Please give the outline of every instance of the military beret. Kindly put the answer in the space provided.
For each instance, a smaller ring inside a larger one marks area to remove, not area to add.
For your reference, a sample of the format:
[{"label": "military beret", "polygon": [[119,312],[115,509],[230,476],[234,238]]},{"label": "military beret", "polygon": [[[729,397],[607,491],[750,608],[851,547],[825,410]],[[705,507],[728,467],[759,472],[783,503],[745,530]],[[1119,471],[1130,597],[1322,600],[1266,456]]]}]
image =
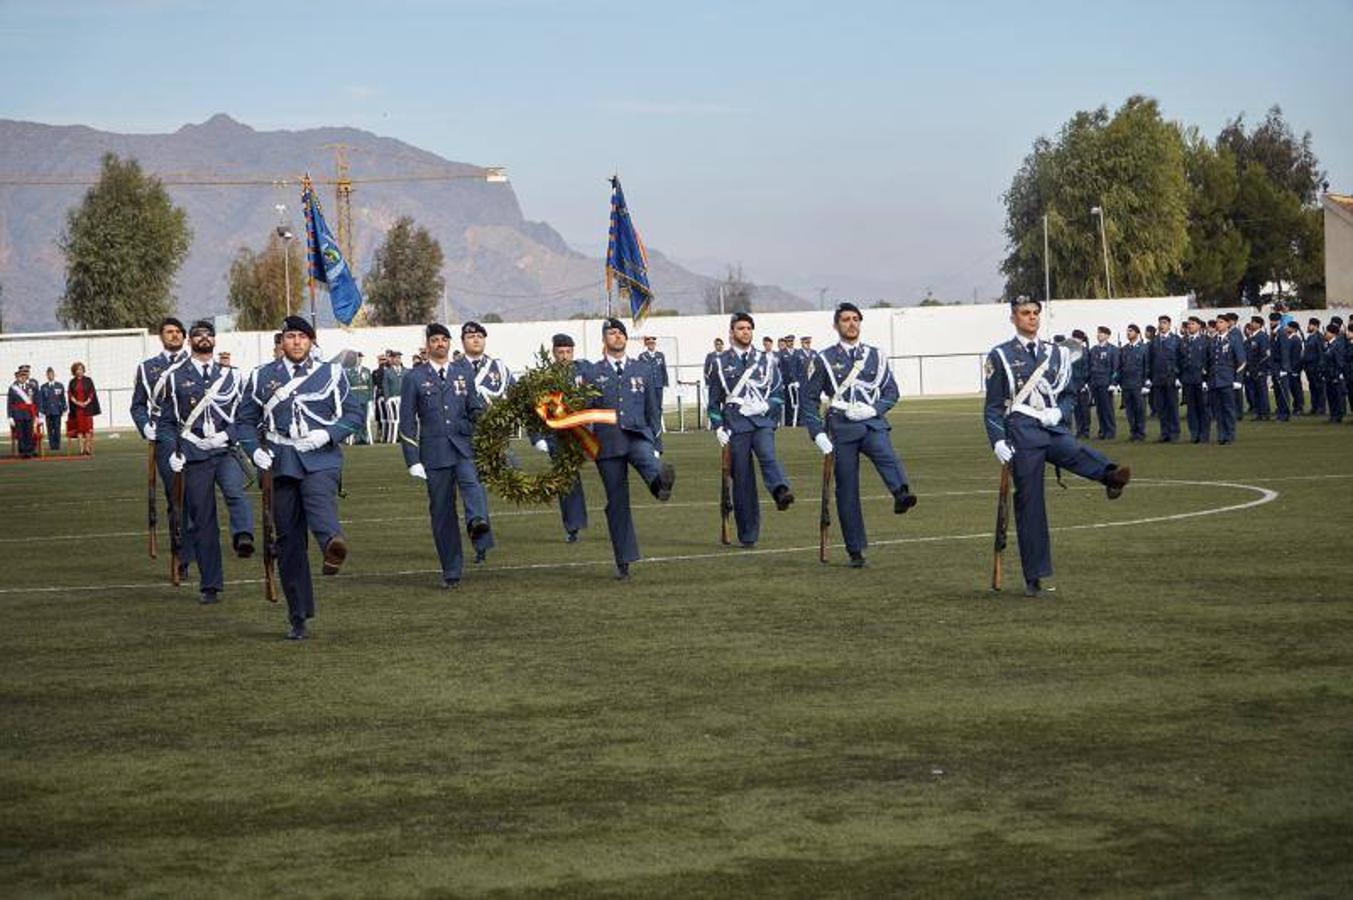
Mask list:
[{"label": "military beret", "polygon": [[1329,321],[1332,323],[1342,325],[1343,323],[1343,319],[1340,315],[1335,315],[1330,317]]},{"label": "military beret", "polygon": [[316,333],[314,328],[310,321],[302,317],[293,315],[285,317],[280,330],[284,333],[291,331],[297,331],[306,334],[312,341],[316,338]]},{"label": "military beret", "polygon": [[795,335],[791,333],[786,335],[784,339],[787,341],[791,341],[795,340]]},{"label": "military beret", "polygon": [[1315,317],[1311,317],[1308,321],[1308,324],[1317,327],[1321,327],[1322,323],[1320,319]]},{"label": "military beret", "polygon": [[431,338],[435,336],[441,336],[450,339],[451,335],[449,329],[441,323],[433,322],[426,325],[425,338]]},{"label": "military beret", "polygon": [[853,312],[862,319],[863,317],[859,308],[851,302],[840,302],[834,313],[834,322],[838,322],[842,313]]},{"label": "military beret", "polygon": [[1286,327],[1295,331],[1299,330],[1300,326],[1295,320],[1291,320],[1286,323]]},{"label": "military beret", "polygon": [[487,337],[487,331],[481,324],[476,321],[471,320],[463,323],[461,330],[461,337],[463,338],[472,334],[476,334]]},{"label": "military beret", "polygon": [[730,329],[741,322],[746,322],[754,328],[755,326],[754,319],[749,313],[742,311],[732,313],[729,321]]},{"label": "military beret", "polygon": [[215,329],[213,321],[205,319],[195,321],[191,327],[190,332],[196,332],[200,330],[204,330],[211,335],[215,336]]},{"label": "military beret", "polygon": [[613,329],[618,330],[623,334],[628,336],[627,328],[621,320],[617,318],[607,318],[603,320],[602,329],[603,337],[609,331]]},{"label": "military beret", "polygon": [[1339,333],[1340,329],[1339,325],[1332,322],[1327,325],[1325,330],[1329,333],[1337,335]]},{"label": "military beret", "polygon": [[552,336],[552,346],[556,348],[567,347],[575,347],[574,339],[570,335],[563,333],[558,333]]},{"label": "military beret", "polygon": [[177,328],[181,331],[187,332],[181,320],[171,316],[163,318],[159,326],[159,330],[163,331],[165,327],[172,326]]},{"label": "military beret", "polygon": [[1022,306],[1029,305],[1036,305],[1041,312],[1042,306],[1042,301],[1025,295],[1020,295],[1011,299],[1009,303],[1012,313]]}]

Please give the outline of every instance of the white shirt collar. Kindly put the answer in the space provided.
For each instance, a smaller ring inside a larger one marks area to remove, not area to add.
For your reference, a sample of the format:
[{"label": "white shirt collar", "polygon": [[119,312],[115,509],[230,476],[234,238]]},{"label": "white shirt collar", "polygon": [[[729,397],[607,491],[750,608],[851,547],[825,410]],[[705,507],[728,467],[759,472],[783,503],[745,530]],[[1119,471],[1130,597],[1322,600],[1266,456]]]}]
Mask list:
[{"label": "white shirt collar", "polygon": [[1014,332],[1012,339],[1022,346],[1027,348],[1027,344],[1031,342],[1031,341],[1037,345],[1041,343],[1041,338],[1036,335],[1031,338],[1026,338],[1017,332]]},{"label": "white shirt collar", "polygon": [[848,342],[841,338],[838,342],[839,347],[848,352],[862,346],[862,342],[858,339],[853,342]]}]

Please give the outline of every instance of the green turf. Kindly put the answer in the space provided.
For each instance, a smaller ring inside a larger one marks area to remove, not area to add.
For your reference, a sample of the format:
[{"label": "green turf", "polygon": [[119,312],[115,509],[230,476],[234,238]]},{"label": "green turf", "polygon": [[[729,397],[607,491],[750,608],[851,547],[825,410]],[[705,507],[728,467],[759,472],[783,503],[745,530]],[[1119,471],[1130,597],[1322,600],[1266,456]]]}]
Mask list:
[{"label": "green turf", "polygon": [[[576,894],[615,895],[1346,896],[1353,887],[1353,541],[1353,426],[1244,424],[1235,447],[1108,444],[1139,478],[1117,503],[1083,480],[1049,488],[1059,592],[1048,602],[986,592],[997,468],[983,438],[975,399],[904,403],[893,432],[922,503],[900,518],[871,471],[863,479],[872,547],[865,571],[815,561],[819,456],[801,431],[779,437],[800,503],[782,515],[765,499],[762,550],[802,549],[756,554],[718,546],[718,449],[709,434],[668,436],[678,484],[666,508],[636,490],[640,547],[647,556],[680,558],[636,564],[630,584],[612,583],[599,483],[586,473],[593,527],[570,548],[553,510],[495,507],[499,547],[453,596],[439,591],[424,494],[389,446],[349,451],[342,512],[353,550],[343,575],[320,582],[313,641],[286,644],[284,611],[262,601],[258,562],[229,559],[224,603],[204,609],[145,558],[143,445],[133,438],[100,441],[94,461],[0,466],[6,536],[0,540],[0,891],[12,896],[126,894],[139,896]],[[1275,490],[1272,502],[1214,515],[1166,518],[1260,500]],[[1013,539],[1007,571],[1020,582]]]}]

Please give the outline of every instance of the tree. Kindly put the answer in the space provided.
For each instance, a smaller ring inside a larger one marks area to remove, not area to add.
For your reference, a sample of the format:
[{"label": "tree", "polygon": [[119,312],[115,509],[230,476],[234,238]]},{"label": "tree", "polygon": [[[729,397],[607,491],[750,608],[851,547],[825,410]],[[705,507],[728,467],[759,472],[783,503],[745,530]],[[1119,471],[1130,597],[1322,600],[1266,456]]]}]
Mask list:
[{"label": "tree", "polygon": [[256,252],[244,246],[238,249],[229,269],[228,303],[234,314],[235,326],[241,330],[274,330],[286,315],[298,312],[303,306],[303,288],[306,276],[299,240],[283,240],[274,230],[270,235],[264,250]]},{"label": "tree", "polygon": [[1172,280],[1171,289],[1179,292],[1194,291],[1201,306],[1231,305],[1238,299],[1241,278],[1247,267],[1252,248],[1234,221],[1236,200],[1239,188],[1234,155],[1226,146],[1214,147],[1193,128],[1182,134],[1185,145],[1185,169],[1190,192],[1189,207],[1188,242],[1180,274]]},{"label": "tree", "polygon": [[1323,227],[1320,223],[1319,194],[1325,176],[1312,149],[1312,137],[1307,131],[1298,139],[1277,105],[1269,110],[1264,120],[1247,133],[1242,115],[1229,122],[1217,137],[1217,147],[1229,151],[1234,162],[1238,186],[1233,216],[1236,227],[1250,245],[1251,252],[1240,282],[1240,291],[1246,302],[1256,306],[1261,303],[1260,291],[1267,283],[1275,283],[1281,293],[1286,283],[1295,286],[1305,305],[1323,304]]},{"label": "tree", "polygon": [[402,325],[427,323],[441,297],[445,282],[440,273],[443,262],[443,252],[438,242],[422,226],[416,227],[411,216],[402,216],[389,230],[381,246],[376,250],[372,267],[363,281],[363,291],[373,325]]},{"label": "tree", "polygon": [[737,266],[728,265],[723,279],[707,286],[704,291],[706,308],[709,313],[732,312],[752,312],[756,286],[745,279],[740,262]]},{"label": "tree", "polygon": [[482,315],[479,321],[485,324],[498,324],[504,321],[500,313],[494,312],[489,312]]},{"label": "tree", "polygon": [[1043,217],[1048,219],[1049,258],[1053,295],[1064,297],[1108,297],[1097,208],[1102,211],[1115,296],[1156,295],[1163,292],[1170,277],[1179,271],[1187,244],[1188,190],[1185,174],[1183,144],[1178,128],[1162,119],[1156,101],[1135,95],[1110,117],[1106,107],[1076,113],[1062,128],[1056,141],[1039,138],[1017,172],[1004,198],[1007,209],[1005,232],[1011,250],[1002,264],[1009,294],[1042,297],[1044,278]]},{"label": "tree", "polygon": [[87,192],[80,206],[71,210],[59,245],[66,261],[66,287],[56,313],[64,325],[85,329],[125,327],[154,327],[174,309],[175,301],[171,293],[174,276],[186,256],[192,238],[185,211],[173,205],[158,179],[144,175],[136,159],[121,160],[111,153],[104,155],[99,182]]}]

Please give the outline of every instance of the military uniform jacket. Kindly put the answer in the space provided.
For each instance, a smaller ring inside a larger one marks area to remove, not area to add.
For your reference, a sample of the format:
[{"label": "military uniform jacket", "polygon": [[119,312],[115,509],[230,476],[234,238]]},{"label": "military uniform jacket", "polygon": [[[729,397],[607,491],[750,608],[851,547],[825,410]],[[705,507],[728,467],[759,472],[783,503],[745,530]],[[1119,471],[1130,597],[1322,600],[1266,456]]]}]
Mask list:
[{"label": "military uniform jacket", "polygon": [[1233,332],[1229,332],[1225,335],[1217,335],[1208,340],[1207,382],[1211,388],[1218,389],[1230,388],[1237,381],[1246,364],[1243,353],[1238,352],[1236,343],[1233,339]]},{"label": "military uniform jacket", "polygon": [[[1042,340],[1035,341],[1035,352],[1030,353],[1025,341],[1017,336],[992,348],[984,365],[985,383],[984,424],[991,446],[1002,440],[1012,441],[1015,446],[1035,444],[1031,439],[1039,431],[1068,435],[1076,395],[1070,349]],[[1036,410],[1057,407],[1062,411],[1062,421],[1056,426],[1044,426],[1038,419],[1012,409],[1013,401],[1045,359],[1048,364],[1022,405]]]},{"label": "military uniform jacket", "polygon": [[1304,368],[1317,369],[1321,361],[1323,339],[1318,331],[1307,334],[1304,339],[1301,360]]},{"label": "military uniform jacket", "polygon": [[62,415],[67,411],[68,407],[65,391],[65,386],[58,381],[52,381],[41,385],[39,389],[39,410],[43,415],[54,416]]},{"label": "military uniform jacket", "polygon": [[1141,340],[1137,342],[1124,344],[1119,350],[1118,383],[1126,390],[1140,390],[1149,378],[1148,359],[1148,345]]},{"label": "military uniform jacket", "polygon": [[399,438],[406,465],[410,466],[421,462],[425,468],[445,468],[453,466],[458,458],[473,459],[472,435],[475,423],[487,406],[475,387],[473,367],[463,359],[456,361],[447,360],[445,380],[440,377],[436,367],[432,362],[420,363],[405,374],[400,399]]},{"label": "military uniform jacket", "polygon": [[1322,346],[1321,375],[1326,384],[1334,384],[1344,381],[1344,372],[1346,360],[1346,346],[1340,340],[1340,335],[1331,340],[1327,340]]},{"label": "military uniform jacket", "polygon": [[484,355],[475,360],[463,359],[471,368],[473,375],[472,382],[486,406],[500,399],[514,380],[508,367],[499,359]]},{"label": "military uniform jacket", "polygon": [[162,435],[176,444],[176,449],[189,461],[199,461],[228,452],[225,447],[208,449],[204,443],[214,435],[223,433],[234,440],[234,425],[243,388],[243,379],[237,370],[208,361],[209,375],[204,378],[201,365],[190,359],[169,372],[157,422],[157,439]]},{"label": "military uniform jacket", "polygon": [[[339,445],[348,435],[357,433],[364,425],[364,406],[351,392],[342,368],[337,364],[311,360],[303,362],[305,376],[290,388],[295,364],[283,357],[257,368],[248,379],[236,418],[236,438],[250,453],[258,445],[260,432],[264,435],[274,456],[273,472],[278,475],[299,478],[310,472],[341,469],[342,455]],[[330,441],[318,450],[300,452],[292,444],[319,427],[329,432]],[[289,391],[283,396],[275,398],[279,391]]]},{"label": "military uniform jacket", "polygon": [[1150,378],[1153,384],[1163,387],[1179,378],[1180,360],[1182,351],[1181,340],[1178,335],[1172,333],[1164,335],[1159,334],[1150,342],[1148,354]]},{"label": "military uniform jacket", "polygon": [[1180,363],[1178,378],[1183,385],[1197,385],[1206,383],[1210,344],[1211,339],[1207,338],[1200,331],[1198,335],[1184,337],[1181,344]]},{"label": "military uniform jacket", "polygon": [[1087,352],[1089,371],[1089,384],[1093,387],[1106,387],[1118,384],[1119,378],[1120,352],[1117,346],[1107,342],[1102,344],[1098,343],[1090,346]]},{"label": "military uniform jacket", "polygon": [[1269,353],[1270,346],[1268,336],[1263,330],[1257,330],[1246,339],[1247,371],[1251,376],[1263,375],[1268,373],[1270,364]]},{"label": "military uniform jacket", "polygon": [[349,380],[350,389],[360,402],[364,403],[370,400],[373,392],[374,380],[371,370],[363,365],[345,371]]},{"label": "military uniform jacket", "polygon": [[1296,334],[1284,335],[1283,342],[1283,351],[1282,361],[1283,371],[1292,374],[1297,373],[1300,369],[1304,353],[1304,341],[1300,335]]},{"label": "military uniform jacket", "polygon": [[[805,392],[800,401],[804,423],[813,439],[825,430],[833,441],[857,441],[863,439],[867,430],[886,431],[891,430],[886,416],[899,400],[898,386],[887,360],[878,348],[862,343],[851,349],[839,343],[821,351],[813,362],[807,377]],[[862,402],[874,407],[875,417],[853,422],[845,415],[845,410],[852,402]],[[830,402],[825,420],[821,415],[820,404],[824,394]],[[861,361],[857,376],[843,390],[843,384]]]},{"label": "military uniform jacket", "polygon": [[660,450],[659,437],[662,411],[659,391],[650,365],[629,357],[622,361],[622,370],[617,374],[614,360],[605,357],[591,364],[579,364],[578,369],[585,382],[601,392],[591,400],[591,408],[614,409],[617,415],[617,425],[597,424],[593,428],[600,445],[598,458],[611,458],[628,454],[630,435],[646,439]]},{"label": "military uniform jacket", "polygon": [[39,387],[35,380],[21,381],[17,380],[10,385],[7,396],[7,417],[13,419],[24,419],[33,417],[38,413]]},{"label": "military uniform jacket", "polygon": [[799,384],[803,380],[804,372],[801,366],[801,359],[795,350],[776,351],[776,357],[782,380],[786,384]]},{"label": "military uniform jacket", "polygon": [[[167,388],[168,371],[184,364],[189,354],[182,350],[171,355],[167,350],[149,358],[138,365],[134,379],[133,394],[130,409],[131,418],[140,432],[144,433],[146,425],[157,420],[160,415],[160,406]],[[157,433],[157,442],[171,442],[172,436],[162,436]]]},{"label": "military uniform jacket", "polygon": [[[774,427],[778,424],[779,410],[784,404],[782,375],[768,354],[750,347],[745,353],[731,349],[718,355],[707,378],[709,419],[712,427],[723,427],[734,433],[750,432],[756,428]],[[741,403],[746,400],[764,400],[769,406],[767,413],[750,416],[741,413]]]},{"label": "military uniform jacket", "polygon": [[659,388],[664,389],[670,384],[665,356],[661,351],[650,351],[645,350],[639,354],[639,359],[649,363],[654,369],[654,376],[657,380]]},{"label": "military uniform jacket", "polygon": [[406,373],[406,369],[402,366],[386,366],[382,373],[381,385],[384,399],[391,400],[399,398],[402,393],[402,382]]}]

